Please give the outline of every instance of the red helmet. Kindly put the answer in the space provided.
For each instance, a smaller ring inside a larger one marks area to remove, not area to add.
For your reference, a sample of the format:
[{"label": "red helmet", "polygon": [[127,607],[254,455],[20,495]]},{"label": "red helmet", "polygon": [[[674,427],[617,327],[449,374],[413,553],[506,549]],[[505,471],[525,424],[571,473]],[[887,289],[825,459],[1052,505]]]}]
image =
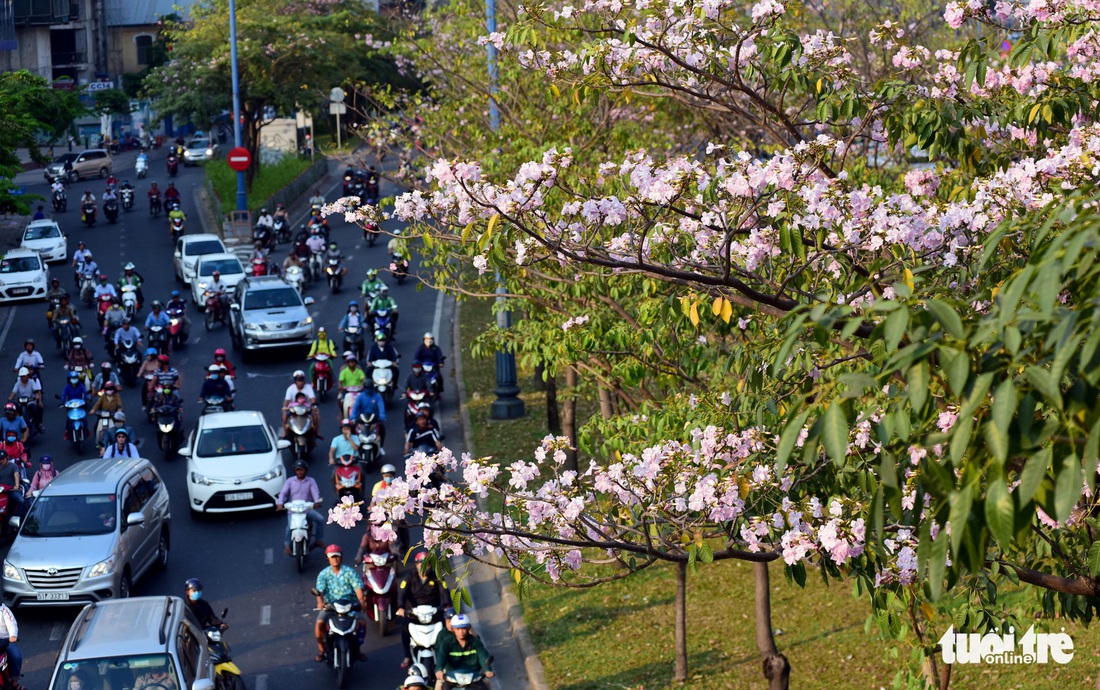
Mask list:
[{"label": "red helmet", "polygon": [[214,354],[215,358],[220,357],[226,357],[227,354],[225,349],[223,348],[217,348],[214,352]]}]

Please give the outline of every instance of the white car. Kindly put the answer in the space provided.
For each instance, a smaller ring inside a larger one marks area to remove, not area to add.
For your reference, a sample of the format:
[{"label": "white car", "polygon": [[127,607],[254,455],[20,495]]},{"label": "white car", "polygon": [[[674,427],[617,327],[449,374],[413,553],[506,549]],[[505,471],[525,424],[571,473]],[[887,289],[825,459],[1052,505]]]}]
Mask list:
[{"label": "white car", "polygon": [[226,252],[206,255],[199,257],[194,274],[191,280],[192,297],[199,310],[205,310],[205,301],[204,294],[212,279],[212,275],[215,270],[219,271],[221,282],[225,284],[227,295],[245,276],[244,268],[236,254]]},{"label": "white car", "polygon": [[190,283],[194,275],[197,262],[201,256],[218,253],[228,253],[228,250],[221,239],[217,235],[211,234],[182,235],[177,242],[174,252],[174,266],[177,282]]},{"label": "white car", "polygon": [[272,508],[286,480],[286,471],[280,453],[290,445],[288,441],[277,438],[259,411],[235,411],[209,414],[200,417],[196,428],[180,452],[187,460],[188,504],[194,514],[235,512]]},{"label": "white car", "polygon": [[21,242],[20,248],[33,250],[39,253],[46,262],[64,262],[68,259],[67,250],[67,239],[56,222],[48,219],[34,220],[25,228]]},{"label": "white car", "polygon": [[0,302],[33,299],[44,299],[49,288],[49,270],[39,253],[30,249],[19,248],[8,252],[0,258]]}]

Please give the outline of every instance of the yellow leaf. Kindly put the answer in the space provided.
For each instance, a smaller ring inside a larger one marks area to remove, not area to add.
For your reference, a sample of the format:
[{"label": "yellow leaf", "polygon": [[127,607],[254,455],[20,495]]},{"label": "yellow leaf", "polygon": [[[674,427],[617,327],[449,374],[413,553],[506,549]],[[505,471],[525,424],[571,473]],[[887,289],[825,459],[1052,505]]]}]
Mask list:
[{"label": "yellow leaf", "polygon": [[488,223],[487,232],[488,235],[491,235],[495,227],[498,223],[500,218],[500,214],[494,214],[490,219]]},{"label": "yellow leaf", "polygon": [[691,298],[686,296],[680,299],[681,309],[684,316],[688,316],[690,312]]},{"label": "yellow leaf", "polygon": [[1042,108],[1042,115],[1044,120],[1049,124],[1051,124],[1053,119],[1053,112],[1052,107],[1048,104],[1044,104]]},{"label": "yellow leaf", "polygon": [[904,283],[911,291],[914,290],[914,279],[912,271],[906,267],[903,274],[904,278]]},{"label": "yellow leaf", "polygon": [[575,104],[579,106],[580,104],[579,89],[574,89],[573,94],[573,100]]},{"label": "yellow leaf", "polygon": [[698,312],[698,302],[693,302],[690,307],[689,318],[693,326],[698,326],[700,318]]},{"label": "yellow leaf", "polygon": [[1030,124],[1033,122],[1041,110],[1043,104],[1036,103],[1032,108],[1029,113],[1027,122]]},{"label": "yellow leaf", "polygon": [[751,486],[747,479],[741,478],[739,481],[739,493],[741,497],[748,496],[751,491]]},{"label": "yellow leaf", "polygon": [[932,606],[927,602],[922,602],[920,607],[923,614],[927,620],[933,620],[935,612]]},{"label": "yellow leaf", "polygon": [[697,547],[702,547],[703,543],[703,535],[701,531],[696,531],[694,534],[694,542]]},{"label": "yellow leaf", "polygon": [[475,222],[471,222],[466,225],[462,233],[462,240],[465,241],[468,239],[470,233],[475,226]]},{"label": "yellow leaf", "polygon": [[744,389],[746,384],[744,378],[739,378],[737,382],[737,392],[738,394],[742,393]]},{"label": "yellow leaf", "polygon": [[824,85],[824,81],[823,78],[819,78],[816,84],[816,91],[820,94],[823,90]]},{"label": "yellow leaf", "polygon": [[558,87],[554,84],[551,84],[550,87],[551,91],[555,97],[560,97],[560,91]]},{"label": "yellow leaf", "polygon": [[518,569],[512,569],[512,578],[516,584],[520,584],[522,577],[522,572]]},{"label": "yellow leaf", "polygon": [[712,311],[713,315],[717,316],[721,314],[722,308],[722,302],[724,301],[722,297],[716,297],[712,305]]},{"label": "yellow leaf", "polygon": [[722,302],[723,302],[720,316],[724,322],[728,324],[732,316],[732,306],[729,300],[723,298]]}]

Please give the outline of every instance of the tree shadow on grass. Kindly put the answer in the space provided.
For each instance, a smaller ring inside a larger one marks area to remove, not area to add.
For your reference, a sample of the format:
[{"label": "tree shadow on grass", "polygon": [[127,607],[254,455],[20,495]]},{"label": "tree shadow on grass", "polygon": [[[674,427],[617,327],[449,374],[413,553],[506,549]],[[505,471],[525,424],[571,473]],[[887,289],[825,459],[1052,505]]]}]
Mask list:
[{"label": "tree shadow on grass", "polygon": [[657,606],[672,605],[673,593],[627,599],[610,600],[598,606],[589,606],[577,603],[574,591],[564,590],[539,602],[538,622],[533,622],[528,615],[528,622],[533,628],[533,632],[540,648],[547,649],[576,638],[594,634],[610,623],[622,617],[645,611]]},{"label": "tree shadow on grass", "polygon": [[681,685],[673,682],[673,664],[671,659],[656,661],[635,666],[569,683],[558,685],[556,690],[655,690],[667,688],[712,688],[699,672],[702,668],[711,668],[720,663],[726,663],[714,649],[705,652],[692,654],[689,659],[688,666],[691,677],[687,683]]}]

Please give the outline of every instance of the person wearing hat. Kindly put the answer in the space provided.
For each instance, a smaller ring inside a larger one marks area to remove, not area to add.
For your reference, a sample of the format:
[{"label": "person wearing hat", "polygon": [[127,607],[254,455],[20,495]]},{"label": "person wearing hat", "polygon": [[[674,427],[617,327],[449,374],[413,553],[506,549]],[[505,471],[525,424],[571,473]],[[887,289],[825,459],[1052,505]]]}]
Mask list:
[{"label": "person wearing hat", "polygon": [[[307,519],[314,524],[314,541],[313,548],[320,548],[326,545],[322,540],[326,519],[317,509],[323,504],[319,488],[315,480],[307,476],[308,464],[302,460],[298,460],[293,465],[294,476],[287,479],[276,499],[276,511],[285,510],[285,503],[298,500],[311,502],[315,506],[307,514]],[[287,555],[291,555],[290,544],[291,533],[288,521],[284,539],[284,550]]]},{"label": "person wearing hat", "polygon": [[124,272],[117,282],[120,293],[125,286],[133,286],[137,300],[136,305],[137,310],[141,309],[144,302],[144,296],[142,288],[143,282],[143,277],[136,270],[136,265],[132,262],[127,262],[124,266]]},{"label": "person wearing hat", "polygon": [[27,398],[26,413],[38,433],[43,433],[42,421],[43,417],[42,392],[41,382],[30,377],[30,368],[20,367],[17,372],[17,379],[7,400],[12,401],[22,398]]},{"label": "person wearing hat", "polygon": [[222,367],[217,364],[211,364],[208,368],[208,376],[203,382],[200,392],[199,402],[203,402],[207,397],[220,397],[225,399],[226,403],[226,409],[232,409],[232,395],[229,382],[222,376]]},{"label": "person wearing hat", "polygon": [[[319,611],[315,626],[315,634],[319,652],[313,660],[319,663],[327,661],[325,644],[328,621],[332,613],[326,609],[326,605],[336,601],[351,599],[353,595],[358,601],[362,610],[368,608],[362,587],[362,579],[353,567],[342,567],[342,550],[337,544],[326,546],[325,552],[329,565],[318,574],[315,586],[317,593],[317,607]],[[358,660],[365,661],[366,656],[360,647]],[[354,613],[362,626],[362,611]]]},{"label": "person wearing hat", "polygon": [[[93,416],[101,410],[111,413],[112,417],[115,412],[122,410],[123,404],[118,388],[114,382],[109,380],[103,385],[103,389],[98,394],[89,414]],[[104,435],[104,437],[95,439],[98,446],[102,448],[106,447],[110,442],[110,438]]]},{"label": "person wearing hat", "polygon": [[100,364],[100,372],[96,374],[91,384],[90,392],[94,394],[101,390],[108,381],[113,382],[117,389],[121,389],[121,382],[117,374],[113,370],[112,364],[108,361],[105,361]]},{"label": "person wearing hat", "polygon": [[315,390],[311,384],[307,382],[305,371],[299,369],[294,371],[292,375],[292,384],[285,390],[282,412],[283,437],[286,438],[289,408],[297,400],[299,395],[304,395],[311,408],[311,413],[313,433],[318,440],[322,438],[319,427],[320,422]]},{"label": "person wearing hat", "polygon": [[156,374],[157,388],[162,388],[166,385],[171,384],[178,390],[183,390],[182,381],[180,373],[170,362],[170,358],[168,354],[161,354],[157,356],[158,368]]},{"label": "person wearing hat", "polygon": [[338,377],[338,397],[340,402],[339,409],[344,410],[344,397],[350,387],[356,387],[362,392],[365,388],[366,378],[365,371],[358,364],[358,359],[354,353],[349,352],[345,354],[345,365],[341,370]]},{"label": "person wearing hat", "polygon": [[135,458],[139,457],[138,449],[134,444],[130,442],[130,431],[125,427],[115,430],[115,443],[108,445],[102,455],[103,458]]},{"label": "person wearing hat", "polygon": [[[317,337],[313,342],[307,356],[310,361],[309,370],[309,379],[312,383],[316,381],[314,369],[314,357],[318,354],[323,354],[332,358],[336,357],[335,345],[333,339],[329,338],[325,326],[320,326],[317,331]],[[331,388],[332,382],[330,373],[329,387]]]},{"label": "person wearing hat", "polygon": [[414,556],[415,570],[404,575],[397,589],[396,616],[399,621],[402,643],[406,655],[402,663],[402,668],[406,668],[412,663],[407,612],[418,606],[425,605],[436,607],[437,611],[433,622],[443,620],[445,610],[450,607],[451,599],[446,582],[441,578],[437,577],[426,558],[428,552],[420,551]]},{"label": "person wearing hat", "polygon": [[40,491],[46,487],[54,479],[61,473],[54,466],[52,456],[48,455],[42,455],[39,460],[39,468],[34,474],[31,480],[28,491],[32,493]]},{"label": "person wearing hat", "polygon": [[170,298],[164,307],[171,319],[173,314],[178,314],[182,321],[182,340],[185,341],[188,339],[191,327],[191,322],[187,314],[187,304],[186,300],[182,298],[178,290],[172,290],[170,294]]},{"label": "person wearing hat", "polygon": [[73,338],[70,351],[67,362],[67,367],[72,370],[79,366],[89,372],[94,364],[94,360],[89,350],[85,347],[83,338],[78,336]]},{"label": "person wearing hat", "polygon": [[403,689],[411,689],[415,690],[420,689],[427,689],[428,687],[425,680],[420,675],[408,675],[406,678],[402,686]]},{"label": "person wearing hat", "polygon": [[389,290],[387,286],[383,285],[369,306],[368,309],[373,328],[374,319],[373,314],[379,310],[389,310],[391,319],[390,324],[390,332],[386,335],[391,339],[396,336],[396,330],[399,317],[399,312],[396,301],[389,294]]},{"label": "person wearing hat", "polygon": [[[483,642],[472,633],[470,618],[465,614],[457,614],[450,618],[451,633],[440,633],[435,649],[436,665],[436,679],[442,682],[442,690],[450,690],[456,686],[446,680],[445,675],[450,672],[481,674],[485,679],[494,677],[491,664],[491,657]],[[465,687],[488,690],[484,679]]]},{"label": "person wearing hat", "polygon": [[31,373],[36,375],[45,365],[42,354],[36,350],[36,344],[33,338],[26,338],[24,344],[24,350],[19,354],[13,367],[13,371],[17,371],[21,368],[26,367]]},{"label": "person wearing hat", "polygon": [[62,294],[58,304],[50,313],[51,317],[49,325],[50,330],[54,337],[56,346],[59,350],[62,345],[62,330],[60,326],[62,320],[68,319],[69,323],[68,327],[72,335],[77,335],[79,332],[80,321],[75,309],[68,294]]},{"label": "person wearing hat", "polygon": [[94,288],[93,295],[93,299],[98,302],[103,295],[108,295],[113,299],[118,299],[118,294],[114,285],[108,282],[108,277],[105,273],[98,276],[98,283]]}]

